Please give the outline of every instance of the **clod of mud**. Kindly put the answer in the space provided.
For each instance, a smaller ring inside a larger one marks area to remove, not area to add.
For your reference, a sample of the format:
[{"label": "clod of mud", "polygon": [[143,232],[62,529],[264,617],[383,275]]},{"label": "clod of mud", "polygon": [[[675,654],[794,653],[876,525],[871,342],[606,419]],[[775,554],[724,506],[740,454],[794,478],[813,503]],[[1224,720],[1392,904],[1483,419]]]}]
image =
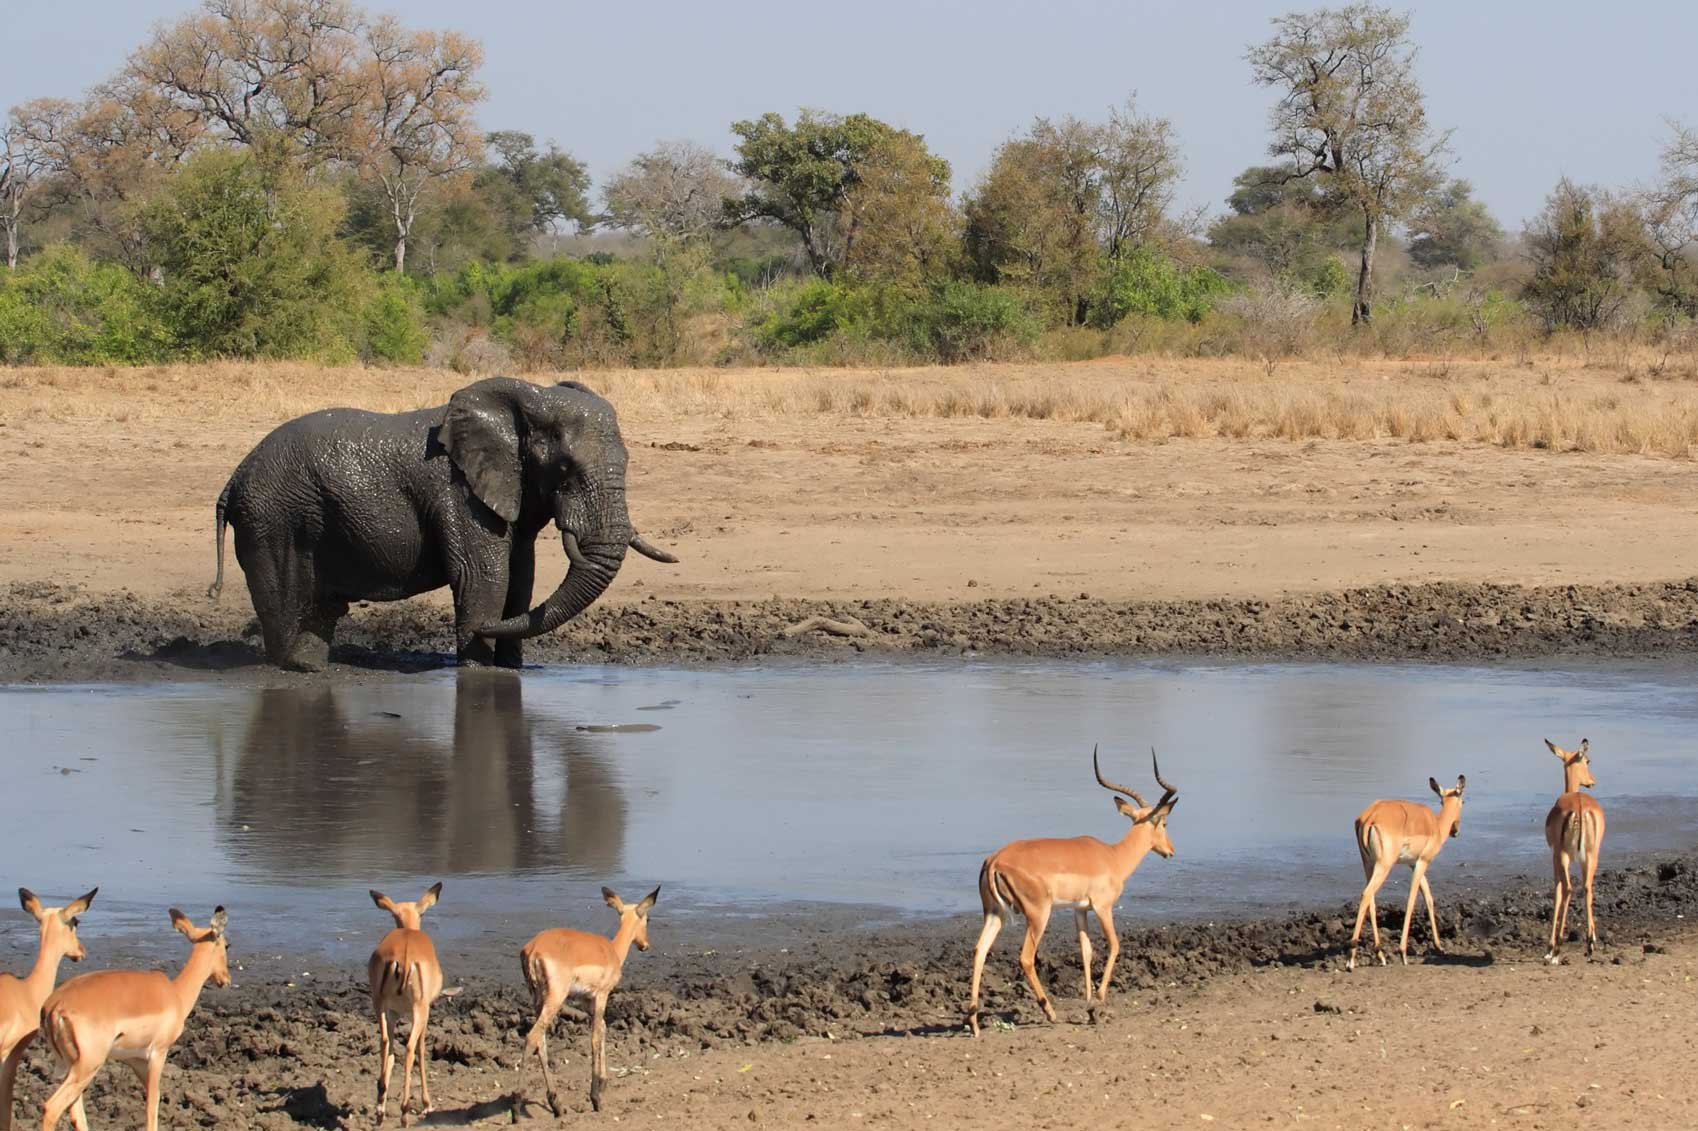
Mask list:
[{"label": "clod of mud", "polygon": [[[1658,584],[1544,587],[1449,583],[1383,586],[1269,600],[1119,602],[1053,597],[951,603],[896,600],[719,602],[646,600],[598,605],[557,632],[527,643],[527,657],[535,663],[660,663],[740,661],[762,656],[839,657],[860,654],[1087,656],[1223,656],[1347,660],[1480,660],[1572,655],[1621,657],[1698,651],[1698,579]],[[192,598],[146,599],[127,593],[93,593],[71,586],[29,582],[0,589],[0,681],[170,678],[183,672],[271,671],[257,647],[242,638],[248,610]],[[418,600],[359,608],[342,624],[333,658],[340,670],[428,671],[450,663],[452,632],[447,609]],[[864,627],[864,635],[789,631],[811,621]]]}]

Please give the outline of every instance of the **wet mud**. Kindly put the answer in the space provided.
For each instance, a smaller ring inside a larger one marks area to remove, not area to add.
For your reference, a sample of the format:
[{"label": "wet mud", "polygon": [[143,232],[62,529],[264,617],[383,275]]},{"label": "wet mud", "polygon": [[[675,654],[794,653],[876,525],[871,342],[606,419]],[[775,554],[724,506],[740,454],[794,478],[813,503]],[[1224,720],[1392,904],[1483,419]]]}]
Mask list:
[{"label": "wet mud", "polygon": [[[527,644],[528,663],[716,663],[776,656],[816,658],[893,655],[1118,656],[1217,656],[1302,659],[1470,661],[1558,656],[1633,657],[1698,652],[1698,578],[1657,584],[1541,587],[1452,583],[1382,586],[1264,600],[1109,602],[1085,594],[948,603],[892,599],[833,602],[790,599],[746,602],[648,600],[599,604],[558,632]],[[161,680],[217,673],[276,672],[264,663],[250,609],[237,600],[215,605],[203,598],[147,599],[126,592],[100,593],[49,583],[27,583],[0,589],[0,681]],[[414,601],[361,607],[340,625],[332,666],[355,678],[361,670],[412,671],[437,668],[451,661],[452,635],[447,608]],[[861,624],[867,631],[847,636],[821,631],[789,631],[811,620]]]},{"label": "wet mud", "polygon": [[[966,918],[857,932],[823,924],[815,940],[782,949],[759,944],[760,923],[750,922],[751,945],[696,953],[667,943],[664,907],[655,911],[653,951],[633,954],[608,1009],[609,1061],[622,1074],[659,1058],[686,1058],[714,1048],[749,1047],[808,1038],[846,1042],[865,1038],[954,1039],[962,1032],[974,923]],[[275,1128],[369,1126],[374,1115],[376,1034],[360,972],[290,979],[287,957],[242,966],[231,989],[208,988],[170,1060],[163,1113],[167,1125]],[[1173,1001],[1209,980],[1271,965],[1337,972],[1343,965],[1354,906],[1342,903],[1332,908],[1252,921],[1171,925],[1123,931],[1123,951],[1103,1021],[1128,1004]],[[513,1111],[524,1037],[533,1015],[516,967],[516,944],[446,961],[448,983],[461,991],[439,1001],[430,1021],[430,1066],[439,1109],[432,1123],[507,1122]],[[1533,883],[1471,892],[1465,879],[1451,872],[1440,879],[1437,893],[1447,953],[1433,953],[1423,913],[1411,942],[1411,962],[1472,967],[1537,963],[1543,952],[1551,894]],[[1597,904],[1602,942],[1593,963],[1640,964],[1694,933],[1690,924],[1698,906],[1698,855],[1652,857],[1600,871]],[[1005,931],[986,968],[985,1026],[1042,1025],[1041,1014],[1017,976],[1017,923]],[[1077,993],[1080,960],[1069,931],[1053,923],[1037,964],[1066,1024],[1086,1021]],[[583,1024],[569,1017],[556,1028],[555,1061],[570,1115],[587,1115]],[[89,1091],[89,1110],[97,1126],[137,1122],[140,1095],[130,1074],[108,1067]],[[19,1079],[23,1112],[37,1111],[50,1086],[38,1048]],[[1402,912],[1401,886],[1381,904],[1381,926],[1394,946]],[[628,1108],[642,1104],[641,1089],[632,1084],[619,1094]],[[1396,978],[1369,965],[1351,978]],[[1576,941],[1564,955],[1569,963],[1588,962]],[[233,919],[232,944],[239,964],[244,943]],[[530,1075],[530,1095],[541,1100],[541,1081]],[[1528,992],[1564,992],[1532,981]]]}]

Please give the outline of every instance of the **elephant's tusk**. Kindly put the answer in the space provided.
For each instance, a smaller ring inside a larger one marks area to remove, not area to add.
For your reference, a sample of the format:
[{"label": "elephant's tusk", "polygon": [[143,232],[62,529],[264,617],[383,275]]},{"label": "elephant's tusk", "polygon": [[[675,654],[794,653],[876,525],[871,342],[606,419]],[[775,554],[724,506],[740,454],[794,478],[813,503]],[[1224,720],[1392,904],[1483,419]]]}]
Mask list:
[{"label": "elephant's tusk", "polygon": [[669,564],[677,564],[680,560],[675,556],[650,544],[639,534],[633,534],[628,546],[644,556],[658,562]]}]

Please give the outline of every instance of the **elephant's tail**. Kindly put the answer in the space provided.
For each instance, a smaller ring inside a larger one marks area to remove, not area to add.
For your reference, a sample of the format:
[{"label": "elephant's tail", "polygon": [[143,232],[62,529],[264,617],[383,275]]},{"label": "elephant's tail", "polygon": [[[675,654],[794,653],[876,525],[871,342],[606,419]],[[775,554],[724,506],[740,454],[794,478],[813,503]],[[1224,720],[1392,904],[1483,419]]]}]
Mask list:
[{"label": "elephant's tail", "polygon": [[224,570],[224,545],[227,522],[227,510],[231,487],[234,481],[233,477],[224,487],[217,501],[215,510],[216,550],[216,577],[207,590],[208,597],[215,601],[219,598],[223,584]]}]

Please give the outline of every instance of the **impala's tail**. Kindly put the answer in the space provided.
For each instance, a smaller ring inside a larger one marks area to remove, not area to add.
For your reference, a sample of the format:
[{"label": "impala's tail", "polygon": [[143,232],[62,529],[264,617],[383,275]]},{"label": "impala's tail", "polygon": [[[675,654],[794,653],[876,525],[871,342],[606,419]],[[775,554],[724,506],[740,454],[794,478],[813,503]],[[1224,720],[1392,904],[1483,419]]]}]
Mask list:
[{"label": "impala's tail", "polygon": [[216,601],[220,595],[223,583],[224,569],[224,545],[227,522],[227,511],[229,498],[234,480],[234,476],[225,485],[218,498],[215,509],[216,567],[216,577],[207,590],[208,597]]},{"label": "impala's tail", "polygon": [[392,959],[384,963],[380,972],[377,983],[373,988],[374,994],[381,999],[394,998],[406,999],[410,988],[420,983],[421,975],[418,963],[404,963],[398,960]]},{"label": "impala's tail", "polygon": [[79,1059],[80,1051],[74,1031],[62,1012],[42,1008],[39,1019],[39,1028],[46,1041],[62,1064],[71,1065]]},{"label": "impala's tail", "polygon": [[1008,880],[996,865],[994,857],[987,857],[982,866],[979,878],[979,888],[983,909],[986,915],[994,914],[1005,920],[1010,919],[1014,913],[1020,910],[1019,900]]}]

